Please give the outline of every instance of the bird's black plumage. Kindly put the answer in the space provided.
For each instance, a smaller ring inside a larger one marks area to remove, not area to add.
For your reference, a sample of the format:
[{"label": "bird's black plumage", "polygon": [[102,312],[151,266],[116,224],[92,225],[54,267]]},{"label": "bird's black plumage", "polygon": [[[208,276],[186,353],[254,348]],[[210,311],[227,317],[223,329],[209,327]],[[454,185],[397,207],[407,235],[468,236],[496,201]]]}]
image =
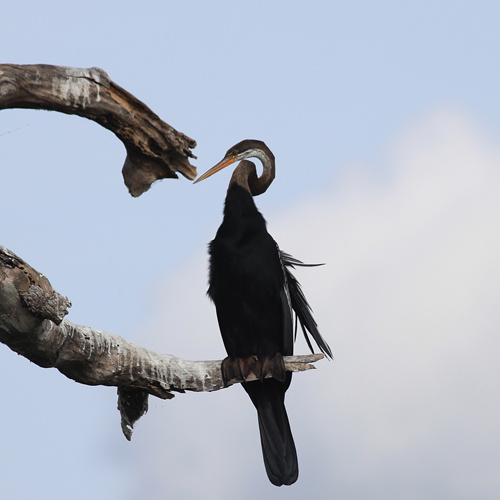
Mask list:
[{"label": "bird's black plumage", "polygon": [[266,229],[266,222],[255,206],[252,196],[237,184],[232,184],[227,193],[223,221],[214,240],[209,245],[210,260],[209,289],[208,293],[216,305],[218,318],[222,336],[228,355],[234,357],[246,357],[254,354],[258,356],[274,356],[278,351],[284,355],[292,354],[292,345],[289,341],[285,352],[285,334],[283,330],[282,307],[280,294],[284,286],[284,276],[277,245]]},{"label": "bird's black plumage", "polygon": [[[284,355],[293,355],[293,325],[285,288],[285,277],[277,245],[267,231],[265,220],[255,206],[252,196],[237,184],[231,184],[226,199],[223,222],[209,248],[210,256],[209,295],[215,303],[220,330],[227,353],[233,358],[257,355],[259,359],[271,358],[277,353]],[[269,479],[274,485],[291,484],[298,478],[298,464],[296,450],[284,404],[285,393],[291,381],[291,373],[286,373],[285,383],[272,379],[242,384],[257,410],[264,460]]]},{"label": "bird's black plumage", "polygon": [[[291,272],[291,268],[302,263],[281,251],[267,230],[265,220],[256,207],[252,195],[264,192],[274,177],[274,157],[265,144],[260,141],[247,140],[231,148],[222,161],[201,178],[206,177],[234,161],[254,155],[262,160],[265,171],[271,164],[272,172],[266,172],[258,179],[255,173],[255,164],[243,160],[234,173],[226,197],[223,221],[214,239],[209,246],[210,259],[209,288],[208,293],[215,305],[221,334],[229,358],[246,358],[255,354],[261,360],[271,359],[278,353],[284,356],[293,354],[294,333],[293,312],[300,323],[309,346],[313,349],[307,335],[310,334],[324,353],[331,357],[331,350],[321,336],[299,284]],[[291,383],[291,373],[287,372],[282,381],[271,378],[242,384],[257,410],[261,441],[266,471],[271,482],[277,486],[293,484],[298,478],[298,463],[296,451],[284,403],[285,393]],[[265,177],[267,182],[259,184]]]}]

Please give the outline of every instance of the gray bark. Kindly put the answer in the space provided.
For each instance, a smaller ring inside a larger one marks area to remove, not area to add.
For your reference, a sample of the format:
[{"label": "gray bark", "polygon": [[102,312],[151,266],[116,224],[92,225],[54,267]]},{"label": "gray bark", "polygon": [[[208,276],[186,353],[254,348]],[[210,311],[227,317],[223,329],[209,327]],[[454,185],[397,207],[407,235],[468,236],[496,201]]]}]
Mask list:
[{"label": "gray bark", "polygon": [[[221,374],[221,360],[209,361],[193,361],[181,359],[169,354],[159,354],[128,342],[120,336],[85,326],[75,325],[64,319],[72,303],[52,288],[48,279],[6,248],[0,246],[0,342],[43,368],[55,367],[66,376],[82,384],[113,386],[118,387],[119,400],[118,405],[122,419],[122,428],[126,438],[130,439],[133,425],[147,410],[148,394],[167,400],[174,397],[173,392],[196,391],[215,391],[243,380],[235,378],[224,385]],[[323,358],[322,354],[285,357],[285,370],[290,371],[302,371],[314,368],[311,363]]]},{"label": "gray bark", "polygon": [[191,150],[196,146],[196,142],[161,120],[149,107],[112,81],[101,68],[78,68],[44,65],[26,65],[0,64],[0,109],[17,108],[46,109],[81,116],[94,121],[113,132],[125,145],[127,155],[122,171],[125,183],[131,195],[136,197],[147,191],[156,180],[167,178],[177,178],[176,171],[192,181],[196,176],[196,168],[189,163],[189,158],[195,158]]}]

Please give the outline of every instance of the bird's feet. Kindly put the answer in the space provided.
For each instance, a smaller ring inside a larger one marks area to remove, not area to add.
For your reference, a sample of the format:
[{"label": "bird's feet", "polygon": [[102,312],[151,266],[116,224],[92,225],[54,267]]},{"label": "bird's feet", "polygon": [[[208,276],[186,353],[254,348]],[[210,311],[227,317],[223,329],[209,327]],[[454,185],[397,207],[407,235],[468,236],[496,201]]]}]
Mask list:
[{"label": "bird's feet", "polygon": [[282,382],[285,380],[286,372],[283,357],[279,352],[273,358],[267,357],[260,359],[256,356],[243,357],[227,357],[222,361],[221,368],[223,381],[226,386],[233,379],[247,382],[259,380],[263,381],[265,378],[272,377]]},{"label": "bird's feet", "polygon": [[227,386],[230,381],[234,379],[236,380],[243,381],[255,380],[254,372],[256,363],[258,361],[256,356],[251,356],[243,358],[241,357],[231,357],[227,356],[222,362],[221,367],[223,382]]},{"label": "bird's feet", "polygon": [[267,357],[262,360],[260,369],[260,373],[259,377],[261,381],[269,374],[278,381],[283,382],[285,381],[286,371],[283,357],[280,353],[276,353],[274,357],[271,358]]}]

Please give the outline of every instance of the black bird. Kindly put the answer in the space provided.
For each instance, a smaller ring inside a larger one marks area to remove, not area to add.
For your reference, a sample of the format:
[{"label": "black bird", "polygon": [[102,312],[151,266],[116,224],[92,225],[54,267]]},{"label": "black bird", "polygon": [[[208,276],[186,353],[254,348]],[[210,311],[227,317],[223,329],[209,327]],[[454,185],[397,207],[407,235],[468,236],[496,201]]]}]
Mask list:
[{"label": "black bird", "polygon": [[[275,177],[275,157],[263,141],[245,140],[229,149],[224,159],[194,182],[201,181],[236,161],[243,160],[234,171],[229,185],[225,202],[223,221],[214,239],[209,245],[210,265],[208,294],[215,304],[220,329],[228,357],[222,363],[222,373],[227,381],[235,371],[245,378],[250,372],[270,370],[276,378],[267,378],[242,384],[257,410],[264,461],[269,480],[277,486],[294,484],[298,476],[298,464],[296,451],[284,403],[285,393],[291,383],[291,372],[285,372],[281,356],[292,355],[294,338],[293,312],[300,323],[308,345],[313,350],[307,333],[312,336],[322,352],[331,357],[331,350],[320,334],[299,284],[290,271],[294,266],[304,264],[280,250],[277,244],[267,231],[265,220],[254,204],[253,197],[265,192]],[[244,160],[251,157],[258,158],[263,164],[263,173],[258,178],[254,163]]]}]

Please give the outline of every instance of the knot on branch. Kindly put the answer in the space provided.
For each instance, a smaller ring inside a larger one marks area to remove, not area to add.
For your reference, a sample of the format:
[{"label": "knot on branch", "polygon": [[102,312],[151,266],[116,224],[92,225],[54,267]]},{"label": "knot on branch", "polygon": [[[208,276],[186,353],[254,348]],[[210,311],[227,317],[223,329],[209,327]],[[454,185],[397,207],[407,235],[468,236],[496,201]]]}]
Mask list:
[{"label": "knot on branch", "polygon": [[148,411],[148,399],[149,393],[145,390],[126,387],[119,387],[117,391],[118,393],[118,407],[121,417],[121,425],[122,431],[127,440],[131,440],[134,424]]},{"label": "knot on branch", "polygon": [[41,318],[50,320],[59,325],[68,313],[68,308],[72,305],[70,300],[68,298],[61,295],[56,291],[48,292],[44,290],[38,285],[31,285],[25,293],[19,293],[24,303],[32,313]]}]

